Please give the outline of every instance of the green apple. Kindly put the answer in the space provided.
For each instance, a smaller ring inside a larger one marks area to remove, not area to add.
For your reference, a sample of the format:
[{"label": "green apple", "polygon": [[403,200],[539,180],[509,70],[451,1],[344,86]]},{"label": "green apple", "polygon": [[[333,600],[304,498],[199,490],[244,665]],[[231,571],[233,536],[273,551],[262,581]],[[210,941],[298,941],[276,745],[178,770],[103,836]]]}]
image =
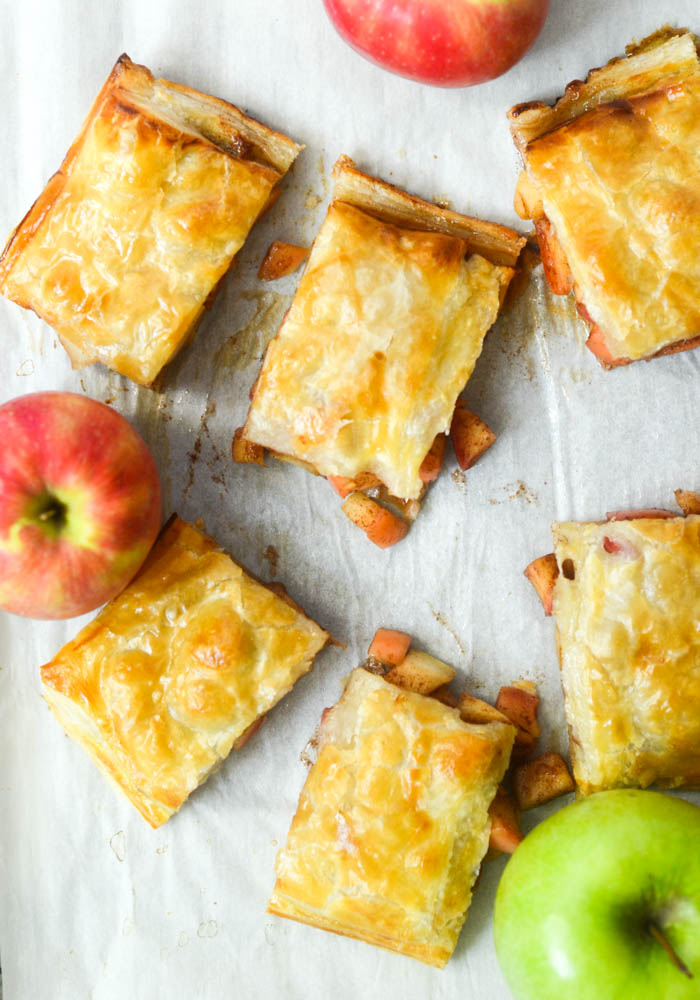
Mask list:
[{"label": "green apple", "polygon": [[497,893],[494,920],[498,959],[516,1000],[698,1000],[700,996],[700,808],[684,800],[656,792],[627,789],[600,792],[560,810],[535,828],[522,842],[507,865]]}]

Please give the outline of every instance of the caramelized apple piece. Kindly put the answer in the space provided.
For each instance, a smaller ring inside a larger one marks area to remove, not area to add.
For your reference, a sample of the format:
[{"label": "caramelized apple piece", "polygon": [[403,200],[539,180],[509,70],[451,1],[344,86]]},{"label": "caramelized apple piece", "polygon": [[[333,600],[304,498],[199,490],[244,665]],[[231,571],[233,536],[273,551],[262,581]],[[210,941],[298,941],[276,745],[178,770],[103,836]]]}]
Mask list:
[{"label": "caramelized apple piece", "polygon": [[336,492],[344,499],[351,493],[357,491],[363,492],[370,489],[381,487],[381,481],[372,473],[361,473],[352,479],[340,476],[327,476],[328,481]]},{"label": "caramelized apple piece", "polygon": [[573,289],[573,278],[567,258],[552,226],[548,219],[544,217],[534,221],[545,275],[547,282],[554,293],[560,295],[568,294]]},{"label": "caramelized apple piece", "polygon": [[263,714],[256,719],[238,738],[233,744],[233,750],[241,750],[261,727],[265,721],[266,715]]},{"label": "caramelized apple piece", "polygon": [[535,686],[532,682],[522,681],[508,686],[501,687],[496,701],[496,708],[501,712],[518,728],[524,731],[537,740],[540,735],[540,729],[537,719],[537,713],[539,701]]},{"label": "caramelized apple piece", "polygon": [[610,554],[618,555],[630,560],[635,560],[639,558],[641,554],[639,548],[626,538],[613,538],[607,535],[603,537],[602,543],[604,550]]},{"label": "caramelized apple piece", "polygon": [[542,200],[538,189],[525,169],[519,174],[514,197],[514,209],[520,218],[525,220],[530,219],[535,220],[544,216],[544,210]]},{"label": "caramelized apple piece", "polygon": [[[604,368],[609,369],[631,363],[631,359],[623,358],[615,358],[610,351],[605,341],[605,339],[598,325],[592,324],[590,330],[586,345],[590,351],[594,354],[601,363]],[[579,307],[580,313],[583,307]]]},{"label": "caramelized apple piece", "polygon": [[410,529],[407,523],[361,492],[356,491],[350,494],[342,505],[342,509],[346,516],[362,529],[370,540],[380,548],[387,548],[395,544],[404,538]]},{"label": "caramelized apple piece", "polygon": [[253,463],[261,465],[265,464],[264,456],[265,452],[263,447],[255,443],[249,441],[243,438],[243,428],[239,427],[234,433],[232,444],[232,456],[234,461],[238,463]]},{"label": "caramelized apple piece", "polygon": [[551,553],[532,561],[526,568],[524,574],[534,588],[542,604],[546,616],[551,616],[552,612],[554,585],[559,574],[559,570],[555,554]]},{"label": "caramelized apple piece", "polygon": [[401,663],[391,669],[385,676],[386,680],[399,686],[420,694],[428,695],[440,687],[450,683],[454,677],[456,672],[452,667],[427,653],[411,650],[407,654]]},{"label": "caramelized apple piece", "polygon": [[489,848],[495,852],[512,854],[523,838],[517,807],[514,799],[500,785],[497,793],[488,810],[491,821],[491,830],[489,842]]},{"label": "caramelized apple piece", "polygon": [[459,710],[461,718],[466,722],[474,724],[485,724],[496,722],[508,724],[510,720],[500,711],[488,703],[464,691],[459,697],[457,706]]},{"label": "caramelized apple piece", "polygon": [[411,636],[400,631],[380,628],[376,632],[368,650],[368,655],[386,665],[397,666],[404,660],[411,644]]},{"label": "caramelized apple piece", "polygon": [[558,753],[547,752],[517,767],[514,772],[513,785],[519,808],[524,811],[537,807],[557,797],[575,791],[575,784],[566,763]]},{"label": "caramelized apple piece", "polygon": [[274,241],[268,249],[258,271],[258,280],[267,281],[275,280],[293,273],[306,259],[310,252],[308,248],[283,242]]},{"label": "caramelized apple piece", "polygon": [[512,756],[514,760],[521,760],[530,755],[535,748],[540,735],[540,729],[537,719],[537,712],[539,700],[535,687],[531,682],[518,682],[510,686],[501,687],[496,702],[496,708],[505,715],[516,728],[516,734]]},{"label": "caramelized apple piece", "polygon": [[451,690],[447,684],[441,686],[431,692],[431,696],[449,707],[455,708],[458,707],[458,699]]},{"label": "caramelized apple piece", "polygon": [[419,475],[423,483],[430,483],[436,479],[441,469],[443,460],[446,443],[446,435],[441,433],[437,435],[423,461],[419,470]]},{"label": "caramelized apple piece", "polygon": [[678,505],[685,516],[696,514],[700,514],[700,493],[685,490],[677,489],[674,494]]},{"label": "caramelized apple piece", "polygon": [[663,519],[676,517],[677,515],[665,509],[657,508],[647,508],[649,509],[615,511],[606,513],[606,520],[611,522],[628,520],[643,519]]},{"label": "caramelized apple piece", "polygon": [[496,441],[496,434],[481,419],[468,409],[462,402],[458,402],[453,415],[450,431],[450,436],[458,463],[463,470],[471,468],[481,456]]}]

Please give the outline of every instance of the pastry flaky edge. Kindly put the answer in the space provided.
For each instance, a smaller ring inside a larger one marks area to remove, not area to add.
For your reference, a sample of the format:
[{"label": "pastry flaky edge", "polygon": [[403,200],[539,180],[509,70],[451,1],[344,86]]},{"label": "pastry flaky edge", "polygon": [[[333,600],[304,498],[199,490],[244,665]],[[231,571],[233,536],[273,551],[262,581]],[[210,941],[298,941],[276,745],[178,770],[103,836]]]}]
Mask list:
[{"label": "pastry flaky edge", "polygon": [[[535,221],[541,246],[547,281],[554,292],[560,294],[568,290],[559,287],[556,270],[557,258],[566,262],[565,254],[544,212],[539,192],[527,174],[527,147],[529,143],[559,128],[601,105],[644,95],[661,83],[668,84],[698,71],[698,51],[696,38],[689,30],[664,27],[636,44],[627,46],[625,55],[613,59],[604,66],[592,69],[584,81],[574,80],[567,85],[563,96],[551,105],[539,100],[520,103],[512,107],[508,113],[512,137],[525,165],[518,182],[515,197],[515,209],[519,217]],[[681,352],[700,346],[700,336],[667,345],[643,360]],[[634,359],[616,358],[611,361],[598,356],[601,365],[608,370],[621,365],[632,363]],[[584,303],[579,302],[574,288],[580,313],[595,333]]]},{"label": "pastry flaky edge", "polygon": [[[194,789],[189,789],[175,801],[164,801],[153,796],[148,789],[135,785],[120,763],[120,756],[98,727],[89,706],[60,690],[61,684],[55,673],[57,661],[68,653],[79,651],[81,646],[105,630],[104,615],[121,598],[121,593],[105,606],[93,621],[87,625],[49,661],[41,666],[42,695],[61,727],[88,755],[114,789],[127,798],[153,829],[157,829],[175,814],[187,800]],[[131,582],[129,587],[160,561],[172,549],[194,535],[200,555],[212,552],[223,555],[246,576],[292,608],[299,617],[305,619],[318,633],[318,648],[311,656],[308,666],[300,676],[313,670],[315,658],[325,646],[336,642],[287,592],[284,586],[278,583],[265,583],[239,563],[207,534],[201,520],[191,524],[173,513],[163,526],[144,564]],[[216,770],[223,765],[231,750],[241,750],[260,727],[270,709],[266,709],[231,743],[222,755],[218,753],[211,766],[200,775],[196,787],[200,788]],[[289,693],[292,687],[279,691],[272,708]]]},{"label": "pastry flaky edge", "polygon": [[[398,953],[437,968],[444,968],[453,952],[471,901],[471,890],[456,933],[444,932],[442,936],[435,935],[432,941],[405,937],[397,930],[393,935],[386,929],[370,929],[343,922],[298,901],[281,891],[278,876],[266,910],[272,914]],[[480,867],[488,848],[490,821],[488,809],[497,793],[498,787],[509,764],[515,731],[511,725],[493,721],[487,724],[471,724],[460,719],[459,723],[464,732],[473,734],[491,744],[491,757],[487,772],[480,785],[470,788],[472,810],[486,813],[486,825],[478,829],[481,843],[472,859],[473,864],[470,891],[475,885]],[[438,699],[376,675],[366,662],[351,673],[347,679],[343,695],[333,708],[325,710],[330,713],[348,697],[354,680],[361,678],[374,687],[390,689],[395,688],[396,697],[409,700],[434,702]],[[300,817],[307,786],[306,782],[300,796],[292,826]],[[459,718],[459,711],[445,704],[441,706],[446,718]],[[406,871],[406,879],[431,877],[418,871]],[[459,873],[453,870],[452,879],[459,879]],[[284,854],[286,847],[279,852],[278,860]],[[321,734],[326,713],[321,721]],[[312,766],[307,782],[313,772]]]},{"label": "pastry flaky edge", "polygon": [[[29,243],[63,190],[66,179],[83,146],[87,133],[106,101],[115,93],[123,91],[127,101],[125,113],[134,113],[128,102],[129,92],[139,100],[138,112],[156,125],[163,120],[163,114],[172,111],[178,128],[190,131],[228,155],[238,158],[241,154],[241,138],[245,141],[247,157],[279,174],[279,181],[287,173],[303,146],[248,116],[236,106],[224,100],[162,78],[156,78],[146,66],[134,63],[125,52],[118,59],[94,101],[78,135],[68,150],[58,171],[52,175],[42,192],[10,235],[0,257],[0,293],[15,260]],[[84,367],[98,359],[87,357],[58,335],[75,368]],[[183,348],[191,341],[206,308],[210,307],[219,288],[217,283],[191,326],[179,349]],[[163,103],[149,102],[145,99],[145,90],[157,86]],[[263,212],[276,200],[278,193],[277,183]],[[35,309],[30,303],[14,299],[23,308]],[[164,123],[166,135],[172,131],[172,124]]]},{"label": "pastry flaky edge", "polygon": [[350,204],[381,220],[404,228],[445,234],[461,238],[467,243],[468,252],[479,254],[494,264],[514,268],[526,239],[511,228],[487,221],[469,217],[418,198],[384,181],[360,171],[349,156],[341,156],[334,165],[332,175],[334,183],[333,199]]}]

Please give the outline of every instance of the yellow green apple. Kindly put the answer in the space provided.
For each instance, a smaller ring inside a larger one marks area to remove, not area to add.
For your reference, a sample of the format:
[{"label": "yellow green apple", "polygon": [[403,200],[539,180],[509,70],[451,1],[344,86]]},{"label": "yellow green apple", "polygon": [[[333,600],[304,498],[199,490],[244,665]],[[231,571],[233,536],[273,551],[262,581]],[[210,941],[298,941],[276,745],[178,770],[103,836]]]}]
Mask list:
[{"label": "yellow green apple", "polygon": [[494,919],[496,951],[503,971],[516,1000],[698,1000],[700,996],[700,808],[680,798],[656,792],[624,789],[600,792],[560,810],[535,828],[522,842],[507,865],[497,893]]}]

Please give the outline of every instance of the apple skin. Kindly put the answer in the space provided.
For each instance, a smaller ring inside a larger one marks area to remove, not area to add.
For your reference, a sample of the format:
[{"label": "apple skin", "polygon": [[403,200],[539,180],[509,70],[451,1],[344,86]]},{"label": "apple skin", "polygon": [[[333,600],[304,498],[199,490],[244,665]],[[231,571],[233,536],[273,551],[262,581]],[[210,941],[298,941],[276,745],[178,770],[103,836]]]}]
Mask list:
[{"label": "apple skin", "polygon": [[[600,792],[560,810],[535,828],[518,847],[506,868],[497,893],[494,918],[496,951],[503,971],[516,1000],[698,1000],[700,993],[700,808],[684,800],[656,792],[626,789]],[[695,978],[686,978],[645,928],[652,918]]]},{"label": "apple skin", "polygon": [[161,521],[161,488],[155,463],[143,440],[125,419],[109,406],[73,393],[41,392],[18,397],[0,407],[0,608],[25,617],[59,620],[91,611],[120,592],[141,566],[158,532]]},{"label": "apple skin", "polygon": [[410,0],[322,0],[331,20],[341,37],[365,58],[392,72],[420,82],[443,87],[466,87],[490,80],[504,73],[520,60],[537,38],[546,20],[550,0]]}]

